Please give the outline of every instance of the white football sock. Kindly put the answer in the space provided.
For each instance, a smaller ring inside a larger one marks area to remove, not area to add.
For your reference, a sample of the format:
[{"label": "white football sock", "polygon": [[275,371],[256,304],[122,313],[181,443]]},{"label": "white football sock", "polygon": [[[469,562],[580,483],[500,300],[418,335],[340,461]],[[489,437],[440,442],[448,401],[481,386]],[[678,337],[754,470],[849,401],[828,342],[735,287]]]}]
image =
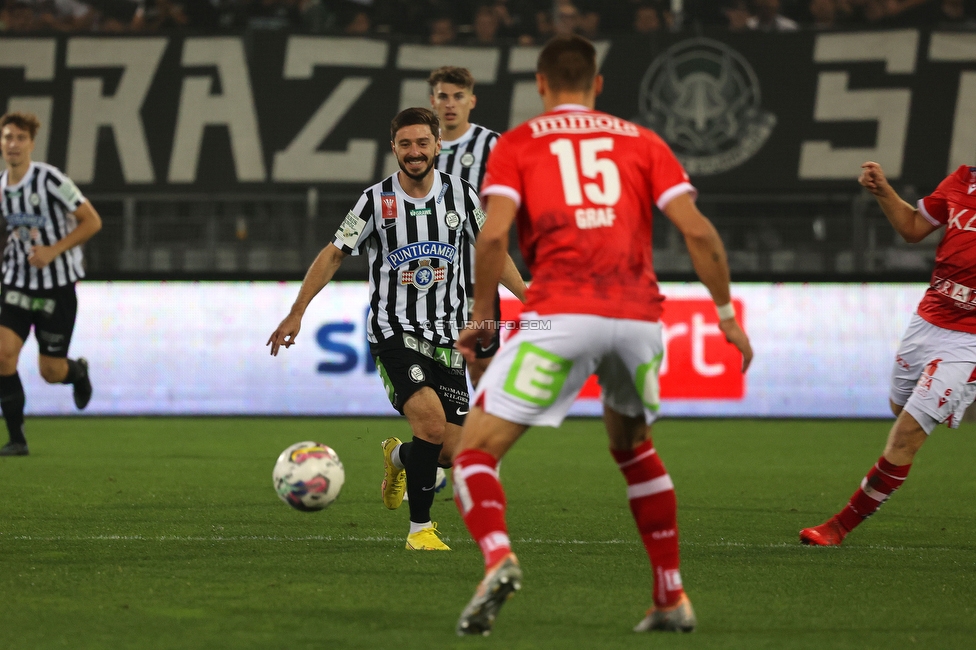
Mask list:
[{"label": "white football sock", "polygon": [[404,465],[400,458],[399,451],[402,443],[397,445],[391,453],[391,461],[397,469],[405,469]]},{"label": "white football sock", "polygon": [[413,534],[419,532],[424,529],[433,527],[431,520],[425,523],[417,523],[410,521],[410,534]]}]

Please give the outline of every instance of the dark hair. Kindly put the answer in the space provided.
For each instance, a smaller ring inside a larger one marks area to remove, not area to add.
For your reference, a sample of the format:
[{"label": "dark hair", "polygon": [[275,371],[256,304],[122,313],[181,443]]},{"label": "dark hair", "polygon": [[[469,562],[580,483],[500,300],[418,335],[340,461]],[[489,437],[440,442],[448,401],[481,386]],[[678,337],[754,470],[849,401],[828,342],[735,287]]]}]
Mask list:
[{"label": "dark hair", "polygon": [[391,123],[391,142],[395,142],[396,138],[396,133],[403,127],[414,125],[428,125],[435,139],[439,138],[439,119],[437,115],[429,109],[420,107],[411,107],[403,110],[395,116]]},{"label": "dark hair", "polygon": [[473,91],[475,81],[470,71],[466,68],[454,66],[443,66],[432,71],[427,80],[431,93],[433,93],[434,87],[439,83],[448,83]]},{"label": "dark hair", "polygon": [[548,42],[540,53],[537,64],[537,72],[545,77],[551,89],[555,91],[587,91],[591,89],[597,72],[595,48],[589,40],[577,35],[555,36]]},{"label": "dark hair", "polygon": [[31,113],[21,112],[9,112],[0,117],[0,131],[10,123],[21,129],[29,132],[30,139],[34,140],[37,132],[40,128],[41,124],[37,116]]}]

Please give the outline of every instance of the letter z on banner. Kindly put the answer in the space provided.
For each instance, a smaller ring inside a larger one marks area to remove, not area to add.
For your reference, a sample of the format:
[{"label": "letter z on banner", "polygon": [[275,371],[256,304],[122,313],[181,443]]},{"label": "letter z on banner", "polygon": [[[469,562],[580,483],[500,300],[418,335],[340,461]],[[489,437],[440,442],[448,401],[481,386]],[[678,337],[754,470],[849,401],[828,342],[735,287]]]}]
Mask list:
[{"label": "letter z on banner", "polygon": [[[714,304],[710,299],[684,298],[668,298],[664,303],[664,310],[661,318],[666,353],[660,371],[661,399],[715,399],[742,400],[745,395],[745,376],[741,372],[742,357],[738,350],[726,341],[718,326],[718,318]],[[502,320],[517,320],[522,304],[514,299],[502,299],[501,306]],[[579,399],[599,398],[600,389],[595,376],[591,376],[581,392]],[[745,307],[741,300],[733,299],[739,322],[746,329]],[[515,332],[507,329],[502,335],[504,341]]]}]

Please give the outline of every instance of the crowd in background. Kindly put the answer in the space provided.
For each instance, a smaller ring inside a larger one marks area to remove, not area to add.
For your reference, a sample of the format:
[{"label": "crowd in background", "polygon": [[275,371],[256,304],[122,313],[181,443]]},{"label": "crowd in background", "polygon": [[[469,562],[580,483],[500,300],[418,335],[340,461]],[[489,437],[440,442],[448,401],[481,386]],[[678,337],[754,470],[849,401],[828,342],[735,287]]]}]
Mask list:
[{"label": "crowd in background", "polygon": [[101,32],[106,33],[181,32],[206,34],[254,29],[279,29],[326,34],[397,36],[433,44],[491,45],[499,42],[542,43],[554,34],[574,32],[592,38],[714,28],[771,31],[905,26],[976,29],[976,0],[0,0],[0,33]]}]

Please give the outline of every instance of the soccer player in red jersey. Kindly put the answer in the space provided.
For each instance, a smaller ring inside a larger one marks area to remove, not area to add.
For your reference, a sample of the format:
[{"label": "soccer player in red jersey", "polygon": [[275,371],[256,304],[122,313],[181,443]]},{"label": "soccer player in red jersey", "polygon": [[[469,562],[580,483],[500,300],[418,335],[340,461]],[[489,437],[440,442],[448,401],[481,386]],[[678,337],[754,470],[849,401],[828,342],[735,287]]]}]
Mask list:
[{"label": "soccer player in red jersey", "polygon": [[724,247],[713,225],[695,208],[695,188],[668,146],[654,132],[593,109],[604,80],[597,73],[594,47],[579,36],[555,37],[544,47],[538,59],[537,84],[546,112],[503,135],[490,156],[482,193],[488,202],[488,216],[477,242],[473,327],[463,331],[456,345],[468,359],[491,336],[494,290],[505,260],[509,228],[516,219],[521,249],[533,277],[519,331],[498,353],[478,385],[454,461],[455,501],[470,532],[483,551],[486,574],[457,624],[457,634],[488,634],[501,604],[521,586],[522,574],[507,535],[505,495],[497,475],[497,462],[531,425],[558,426],[587,378],[595,371],[600,379],[610,450],[626,481],[629,504],[653,568],[653,606],[634,631],[694,629],[695,617],[680,578],[674,485],[648,436],[659,406],[658,373],[664,352],[661,322],[662,300],[652,265],[652,205],[657,205],[684,235],[695,270],[717,304],[722,332],[742,353],[744,371],[753,357],[749,341],[737,321],[730,301],[729,274]]},{"label": "soccer player in red jersey", "polygon": [[896,417],[882,455],[842,510],[823,524],[800,531],[800,540],[806,544],[828,546],[841,544],[847,534],[879,508],[906,479],[915,455],[937,425],[943,422],[956,429],[965,410],[976,398],[976,167],[962,166],[942,181],[935,191],[913,206],[902,200],[888,182],[880,165],[866,161],[858,182],[874,194],[887,219],[906,242],[916,243],[943,226],[947,228],[936,252],[936,260],[931,283],[911,320],[895,358],[890,389],[890,406]]}]

